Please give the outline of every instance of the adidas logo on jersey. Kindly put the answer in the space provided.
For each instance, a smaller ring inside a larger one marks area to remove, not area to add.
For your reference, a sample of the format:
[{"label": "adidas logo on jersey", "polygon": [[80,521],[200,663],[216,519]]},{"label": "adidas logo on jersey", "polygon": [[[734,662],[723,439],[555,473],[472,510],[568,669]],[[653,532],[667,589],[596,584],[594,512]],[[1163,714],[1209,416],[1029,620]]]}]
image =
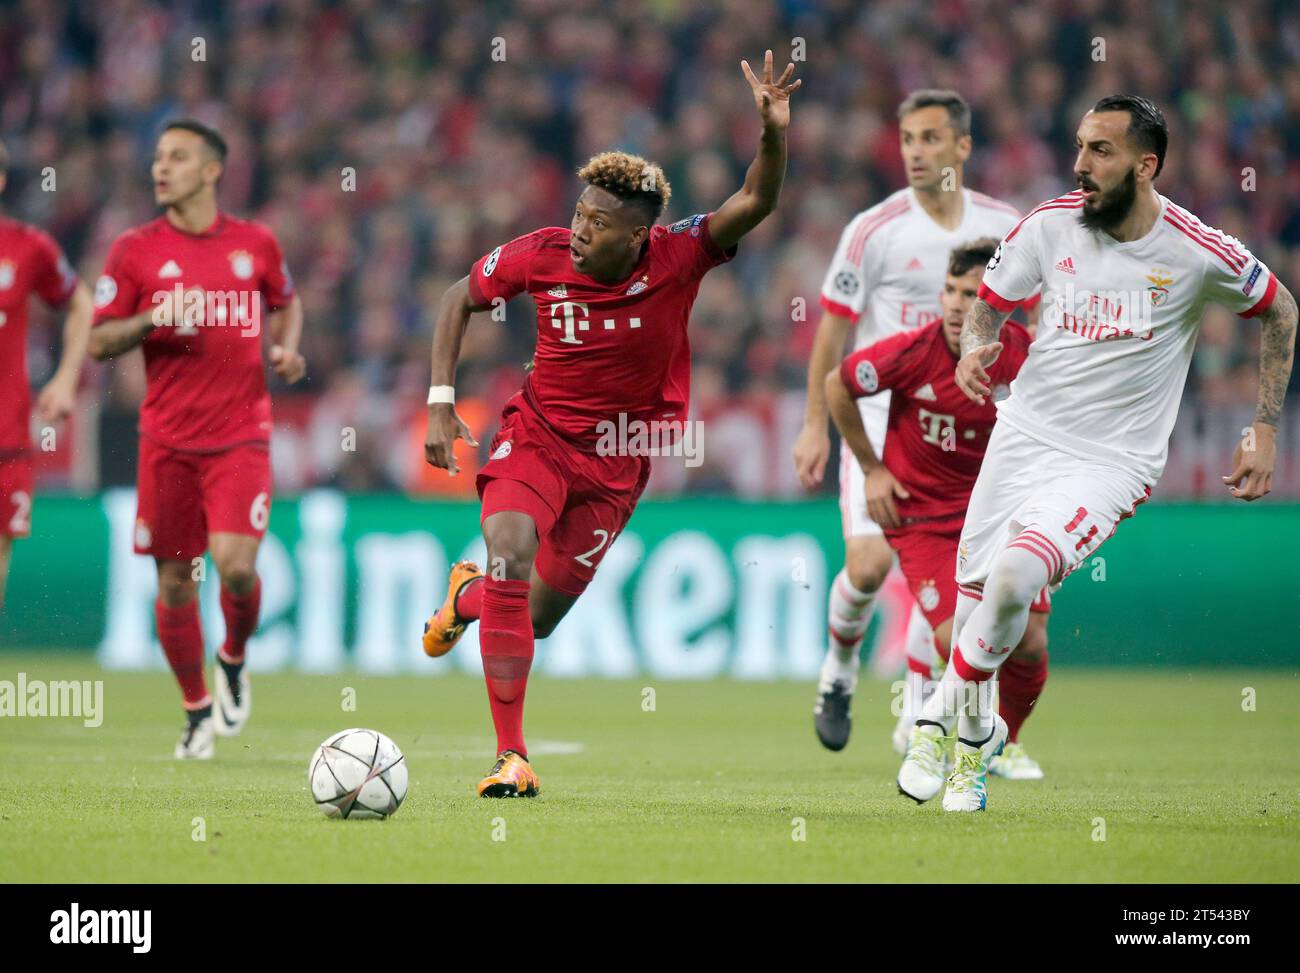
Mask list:
[{"label": "adidas logo on jersey", "polygon": [[159,269],[158,276],[162,278],[180,277],[182,273],[181,269],[174,259],[170,259]]},{"label": "adidas logo on jersey", "polygon": [[912,398],[927,401],[937,401],[937,397],[932,387],[931,383],[927,383],[912,393]]},{"label": "adidas logo on jersey", "polygon": [[1064,273],[1075,275],[1076,271],[1071,257],[1066,257],[1055,264],[1055,269]]},{"label": "adidas logo on jersey", "polygon": [[558,285],[548,290],[547,295],[558,298],[567,298],[567,289],[565,283],[561,283]]},{"label": "adidas logo on jersey", "polygon": [[906,265],[905,272],[920,271],[925,268],[919,258],[913,257],[910,262]]}]

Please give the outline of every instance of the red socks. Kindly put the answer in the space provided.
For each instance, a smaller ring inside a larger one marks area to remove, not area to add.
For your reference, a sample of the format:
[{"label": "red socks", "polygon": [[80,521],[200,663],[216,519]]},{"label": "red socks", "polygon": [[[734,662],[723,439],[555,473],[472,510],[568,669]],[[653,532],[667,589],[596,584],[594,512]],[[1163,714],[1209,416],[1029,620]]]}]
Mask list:
[{"label": "red socks", "polygon": [[218,654],[227,663],[238,664],[244,661],[246,642],[258,626],[260,609],[261,585],[259,577],[250,592],[242,596],[233,594],[223,585],[220,590],[220,603],[226,626],[226,639]]},{"label": "red socks", "polygon": [[175,609],[167,606],[159,599],[155,604],[155,618],[158,637],[168,662],[183,693],[183,705],[188,710],[200,709],[212,703],[204,680],[204,644],[197,599]]},{"label": "red socks", "polygon": [[480,646],[491,711],[498,738],[498,752],[512,750],[526,757],[522,727],[524,702],[527,680],[534,653],[534,637],[528,601],[530,582],[522,580],[500,580],[486,579],[481,586]]},{"label": "red socks", "polygon": [[455,611],[458,617],[466,621],[480,618],[482,613],[483,595],[486,577],[478,577],[465,584],[457,595],[454,604]]},{"label": "red socks", "polygon": [[1045,651],[1040,663],[1023,663],[1013,656],[1002,665],[999,676],[999,712],[1008,726],[1010,742],[1016,742],[1021,725],[1028,717],[1042,691],[1048,675],[1048,659]]}]

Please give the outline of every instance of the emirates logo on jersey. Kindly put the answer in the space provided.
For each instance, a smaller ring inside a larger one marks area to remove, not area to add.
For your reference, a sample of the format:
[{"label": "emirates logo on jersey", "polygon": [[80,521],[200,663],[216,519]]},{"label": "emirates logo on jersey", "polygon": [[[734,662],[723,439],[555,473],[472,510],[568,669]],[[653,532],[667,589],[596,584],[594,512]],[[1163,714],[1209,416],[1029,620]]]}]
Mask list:
[{"label": "emirates logo on jersey", "polygon": [[0,290],[8,290],[13,286],[16,276],[16,268],[14,262],[7,259],[0,261]]},{"label": "emirates logo on jersey", "polygon": [[233,275],[242,280],[249,280],[254,274],[254,263],[252,255],[246,251],[233,251],[228,257]]}]

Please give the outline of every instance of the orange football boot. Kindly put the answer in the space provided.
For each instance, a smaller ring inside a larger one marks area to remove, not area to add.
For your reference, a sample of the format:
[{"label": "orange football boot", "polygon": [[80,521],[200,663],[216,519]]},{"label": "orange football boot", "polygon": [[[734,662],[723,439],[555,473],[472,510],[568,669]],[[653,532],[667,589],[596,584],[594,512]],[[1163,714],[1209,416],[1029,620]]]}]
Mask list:
[{"label": "orange football boot", "polygon": [[467,583],[483,576],[483,572],[472,561],[459,561],[451,567],[447,597],[442,607],[426,622],[422,639],[424,652],[431,657],[439,657],[449,652],[464,633],[468,623],[457,615],[455,609],[456,599]]},{"label": "orange football boot", "polygon": [[540,792],[540,781],[526,758],[510,749],[500,754],[490,774],[478,783],[477,792],[480,797],[504,798],[521,796],[528,797],[535,797]]}]

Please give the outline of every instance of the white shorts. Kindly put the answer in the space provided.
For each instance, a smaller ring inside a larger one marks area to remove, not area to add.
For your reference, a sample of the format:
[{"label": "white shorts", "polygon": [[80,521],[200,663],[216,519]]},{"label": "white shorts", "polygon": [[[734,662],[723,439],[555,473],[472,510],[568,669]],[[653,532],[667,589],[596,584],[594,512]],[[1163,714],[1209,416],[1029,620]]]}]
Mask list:
[{"label": "white shorts", "polygon": [[996,556],[1012,542],[1040,557],[1048,567],[1050,585],[1058,585],[1066,575],[1084,563],[1115,530],[1119,522],[1134,514],[1136,506],[1150,497],[1151,487],[1136,474],[1108,464],[1067,454],[1019,431],[1003,420],[995,425],[968,507],[958,550],[956,579],[960,593],[979,598]]},{"label": "white shorts", "polygon": [[[883,528],[868,515],[865,494],[865,475],[849,448],[841,440],[840,453],[839,487],[843,534],[845,538],[860,536],[883,536]],[[857,403],[869,441],[878,458],[882,457],[888,420],[890,392],[885,392],[869,397],[858,398]]]}]

